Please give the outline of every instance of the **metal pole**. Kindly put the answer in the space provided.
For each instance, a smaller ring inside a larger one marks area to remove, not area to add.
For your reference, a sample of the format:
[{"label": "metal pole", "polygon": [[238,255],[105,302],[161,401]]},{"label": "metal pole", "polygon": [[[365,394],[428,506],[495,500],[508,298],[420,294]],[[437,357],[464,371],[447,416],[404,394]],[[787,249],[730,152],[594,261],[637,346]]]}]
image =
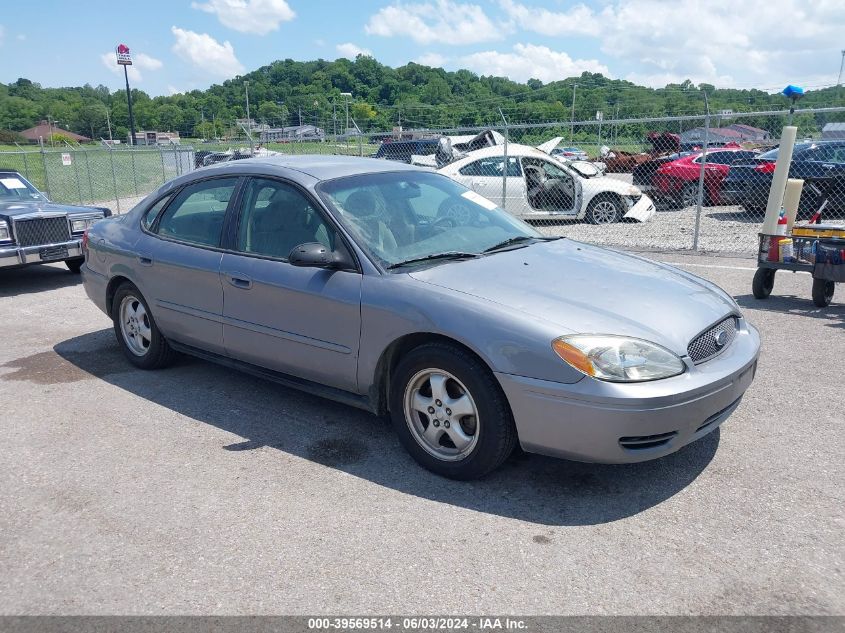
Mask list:
[{"label": "metal pole", "polygon": [[24,151],[22,152],[23,156],[25,175],[27,179],[27,180],[31,180],[29,172],[29,170],[27,158],[27,153]]},{"label": "metal pole", "polygon": [[[160,154],[160,158],[162,169],[162,183],[166,182],[167,178],[164,157],[164,153],[163,148],[159,147],[158,149]],[[175,144],[174,147],[175,149]]]},{"label": "metal pole", "polygon": [[137,172],[135,164],[135,151],[133,146],[129,151],[131,158],[134,187],[135,195],[138,196],[138,191]]},{"label": "metal pole", "polygon": [[574,129],[575,107],[575,101],[576,89],[579,84],[575,83],[573,85],[573,94],[571,108],[571,123],[570,144],[574,144]]},{"label": "metal pole", "polygon": [[118,216],[121,212],[120,207],[120,201],[118,195],[117,183],[116,174],[113,155],[114,149],[110,147],[109,154],[113,179],[113,190],[115,198],[117,208],[117,212]]},{"label": "metal pole", "polygon": [[45,188],[47,195],[48,199],[52,199],[52,195],[50,189],[48,169],[46,158],[46,153],[43,144],[43,138],[39,137],[41,157],[42,157],[42,164],[44,172]]},{"label": "metal pole", "polygon": [[248,91],[249,81],[245,79],[244,83],[245,87],[246,104],[247,126],[251,128],[250,117],[249,96]]},{"label": "metal pole", "polygon": [[127,97],[128,111],[128,117],[129,117],[131,145],[136,146],[136,137],[134,119],[132,107],[131,95],[128,78],[128,69],[127,65],[124,65],[125,81]]},{"label": "metal pole", "polygon": [[78,193],[78,197],[80,205],[84,204],[83,203],[81,189],[81,185],[78,171],[78,167],[77,162],[73,154],[71,154],[72,158],[72,162],[74,170]]},{"label": "metal pole", "polygon": [[504,126],[505,137],[504,150],[503,174],[502,179],[502,209],[506,211],[507,197],[507,185],[508,163],[508,148],[509,134],[508,123],[500,107],[498,108],[500,116],[502,119]]},{"label": "metal pole", "polygon": [[95,200],[93,190],[93,186],[92,177],[89,158],[87,150],[84,150],[84,154],[86,161],[86,169],[88,177],[89,191],[90,198],[92,202]]},{"label": "metal pole", "polygon": [[709,133],[710,117],[709,102],[705,91],[704,94],[706,113],[704,127],[704,141],[702,151],[702,158],[700,166],[697,200],[696,218],[694,231],[693,244],[693,250],[698,252],[699,244],[700,223],[704,196],[704,187],[706,163],[709,140]]}]

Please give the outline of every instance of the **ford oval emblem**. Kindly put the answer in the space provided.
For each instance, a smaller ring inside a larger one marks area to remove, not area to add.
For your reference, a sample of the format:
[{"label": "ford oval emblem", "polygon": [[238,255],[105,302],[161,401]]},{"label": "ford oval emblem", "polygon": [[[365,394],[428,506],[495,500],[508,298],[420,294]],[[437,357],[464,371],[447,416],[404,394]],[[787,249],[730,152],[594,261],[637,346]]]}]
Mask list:
[{"label": "ford oval emblem", "polygon": [[714,339],[715,345],[717,349],[721,349],[727,344],[729,335],[727,331],[723,330],[714,335]]}]

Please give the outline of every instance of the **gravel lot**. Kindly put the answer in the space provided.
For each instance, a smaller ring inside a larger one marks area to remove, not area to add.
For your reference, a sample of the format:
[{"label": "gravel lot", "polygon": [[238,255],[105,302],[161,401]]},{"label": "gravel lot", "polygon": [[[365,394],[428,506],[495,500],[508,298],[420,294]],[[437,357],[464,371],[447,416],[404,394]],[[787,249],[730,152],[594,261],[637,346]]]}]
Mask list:
[{"label": "gravel lot", "polygon": [[[639,249],[652,249],[664,251],[691,250],[693,246],[697,208],[671,209],[663,204],[658,204],[658,212],[648,222],[625,221],[611,225],[597,226],[584,222],[562,221],[538,221],[534,224],[544,233],[564,236],[597,244]],[[758,234],[763,220],[762,216],[749,213],[739,206],[702,207],[699,237],[699,251],[723,254],[756,254],[758,247]],[[632,174],[608,174],[609,177],[632,183]]]},{"label": "gravel lot", "polygon": [[0,272],[0,322],[4,325],[0,364],[0,530],[0,614],[470,613],[559,614],[845,614],[843,555],[845,308],[841,302],[822,310],[811,304],[809,276],[779,273],[773,298],[763,303],[750,297],[753,260],[671,255],[658,256],[716,281],[734,295],[763,334],[764,348],[756,380],[740,407],[721,429],[676,454],[655,462],[626,466],[588,465],[519,455],[482,482],[458,483],[440,479],[415,466],[384,422],[367,414],[197,360],[185,359],[166,371],[150,373],[133,370],[118,352],[108,319],[87,300],[77,278],[58,265]]}]

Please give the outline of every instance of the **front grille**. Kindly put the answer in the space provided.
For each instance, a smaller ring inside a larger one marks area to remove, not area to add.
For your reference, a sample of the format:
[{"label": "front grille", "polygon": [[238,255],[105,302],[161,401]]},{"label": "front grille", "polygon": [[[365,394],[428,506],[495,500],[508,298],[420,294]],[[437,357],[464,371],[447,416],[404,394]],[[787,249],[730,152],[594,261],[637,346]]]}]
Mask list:
[{"label": "front grille", "polygon": [[18,246],[33,246],[67,242],[71,239],[68,222],[66,215],[57,217],[25,219],[14,222],[15,238]]},{"label": "front grille", "polygon": [[696,364],[704,362],[714,357],[726,349],[736,337],[738,328],[738,319],[734,316],[730,316],[705,331],[690,342],[687,349],[690,359]]}]

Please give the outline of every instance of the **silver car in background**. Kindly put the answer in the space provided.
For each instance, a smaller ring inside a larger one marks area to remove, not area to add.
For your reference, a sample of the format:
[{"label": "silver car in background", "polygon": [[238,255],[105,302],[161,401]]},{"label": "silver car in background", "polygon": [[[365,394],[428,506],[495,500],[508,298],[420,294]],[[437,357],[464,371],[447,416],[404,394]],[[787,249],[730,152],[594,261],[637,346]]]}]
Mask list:
[{"label": "silver car in background", "polygon": [[[391,417],[401,443],[420,464],[446,477],[477,478],[499,466],[519,443],[524,450],[584,461],[630,463],[664,456],[716,429],[734,410],[754,378],[760,338],[731,297],[711,283],[667,265],[565,239],[545,237],[477,193],[440,174],[408,165],[362,158],[321,156],[281,156],[232,162],[204,168],[165,184],[126,215],[99,222],[87,232],[83,277],[87,294],[113,321],[116,336],[128,360],[144,370],[164,367],[178,350]],[[448,212],[457,202],[469,210],[457,216]]]}]

